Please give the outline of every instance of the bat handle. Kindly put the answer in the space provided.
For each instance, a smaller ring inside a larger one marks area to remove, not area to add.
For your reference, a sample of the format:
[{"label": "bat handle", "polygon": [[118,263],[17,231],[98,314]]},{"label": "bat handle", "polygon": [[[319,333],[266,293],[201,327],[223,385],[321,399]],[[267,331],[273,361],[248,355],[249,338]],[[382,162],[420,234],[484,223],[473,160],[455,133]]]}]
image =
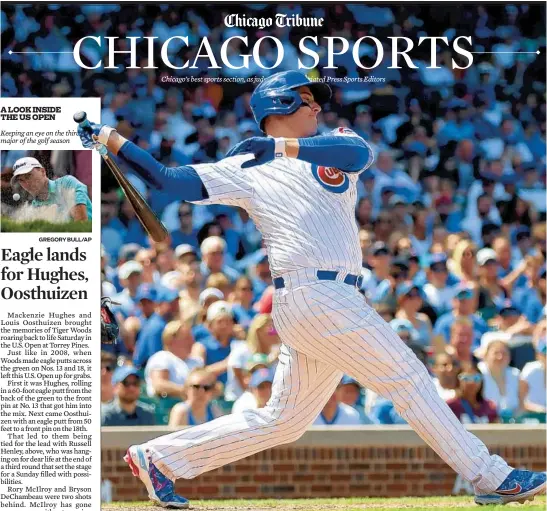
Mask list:
[{"label": "bat handle", "polygon": [[[73,114],[73,120],[83,129],[92,131],[91,124],[87,118],[87,114],[84,110]],[[107,156],[108,152],[107,148],[102,144],[97,144],[96,147],[97,150],[101,156]]]}]

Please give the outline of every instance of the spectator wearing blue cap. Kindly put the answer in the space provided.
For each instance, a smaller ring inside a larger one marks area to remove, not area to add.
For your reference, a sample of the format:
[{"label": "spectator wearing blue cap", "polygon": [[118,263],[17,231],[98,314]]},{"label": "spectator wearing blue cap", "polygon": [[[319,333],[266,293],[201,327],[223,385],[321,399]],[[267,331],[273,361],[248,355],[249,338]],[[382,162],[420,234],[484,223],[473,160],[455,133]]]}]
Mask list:
[{"label": "spectator wearing blue cap", "polygon": [[138,402],[141,382],[137,368],[130,366],[120,366],[114,372],[112,378],[112,382],[114,386],[115,399],[110,403],[101,406],[101,426],[146,426],[155,424],[155,417],[152,411],[147,409],[145,405]]},{"label": "spectator wearing blue cap", "polygon": [[171,411],[169,419],[169,426],[173,427],[184,426],[194,426],[208,422],[222,415],[221,410],[212,402],[218,392],[216,377],[212,372],[204,368],[198,368],[191,371],[186,380],[184,387],[187,398],[185,402],[177,403]]},{"label": "spectator wearing blue cap", "polygon": [[479,347],[481,336],[489,330],[487,323],[476,313],[477,301],[475,294],[472,288],[465,285],[457,286],[452,303],[452,311],[446,313],[439,317],[435,324],[434,331],[434,335],[439,336],[444,343],[448,343],[450,339],[450,335],[451,327],[455,320],[462,317],[467,318],[472,322],[473,328],[473,348]]},{"label": "spectator wearing blue cap", "polygon": [[191,355],[194,358],[200,359],[208,370],[217,377],[222,384],[226,385],[228,376],[227,372],[228,368],[228,359],[231,351],[232,345],[236,340],[234,337],[234,318],[232,309],[229,303],[223,300],[219,300],[210,305],[207,311],[206,319],[209,335],[202,338],[194,344]]},{"label": "spectator wearing blue cap", "polygon": [[155,353],[162,350],[162,332],[169,321],[178,318],[179,314],[179,296],[177,291],[162,287],[157,291],[155,311],[146,322],[141,331],[137,339],[133,360],[134,364],[138,367],[144,367],[149,358]]},{"label": "spectator wearing blue cap", "polygon": [[390,327],[395,331],[404,343],[408,345],[415,344],[418,338],[418,333],[410,321],[405,319],[394,319],[389,322]]},{"label": "spectator wearing blue cap", "polygon": [[255,371],[251,376],[249,383],[249,389],[253,396],[256,404],[255,408],[257,409],[265,407],[271,396],[273,380],[274,377],[273,372],[270,368],[263,368]]},{"label": "spectator wearing blue cap", "polygon": [[346,375],[345,374],[337,388],[337,398],[340,403],[350,406],[359,413],[360,421],[361,424],[372,424],[372,421],[365,412],[363,404],[364,398],[364,393],[360,384],[354,379]]},{"label": "spectator wearing blue cap", "polygon": [[515,288],[512,295],[513,303],[521,310],[526,318],[533,324],[537,323],[542,319],[543,311],[546,301],[546,268],[545,264],[539,266],[540,262],[537,258],[527,257],[524,264],[525,285]]},{"label": "spectator wearing blue cap", "polygon": [[448,312],[451,308],[452,300],[455,294],[455,286],[448,285],[448,280],[449,274],[447,266],[447,256],[443,253],[436,253],[431,256],[429,264],[429,269],[427,273],[427,282],[423,285],[423,290],[426,300],[433,308],[438,316]]},{"label": "spectator wearing blue cap", "polygon": [[386,244],[380,241],[373,244],[370,250],[367,262],[371,268],[363,268],[361,272],[363,279],[361,288],[367,297],[372,300],[380,283],[389,277],[391,261],[391,253]]},{"label": "spectator wearing blue cap", "polygon": [[118,276],[122,287],[122,291],[113,297],[113,301],[121,304],[115,309],[120,311],[125,317],[127,317],[134,314],[136,309],[137,301],[136,299],[137,291],[142,281],[142,277],[143,269],[141,264],[133,260],[131,260],[122,264],[118,270]]},{"label": "spectator wearing blue cap", "polygon": [[341,402],[337,391],[335,391],[326,403],[322,410],[313,423],[314,426],[343,426],[358,425],[362,424],[359,412],[352,407]]},{"label": "spectator wearing blue cap", "polygon": [[432,327],[430,319],[426,314],[419,312],[423,305],[423,301],[422,294],[419,287],[411,282],[406,282],[399,285],[396,290],[397,302],[397,306],[396,319],[410,322],[416,333],[415,343],[423,347],[431,345],[432,339]]},{"label": "spectator wearing blue cap", "polygon": [[545,414],[547,410],[546,395],[547,397],[546,380],[546,367],[547,345],[547,338],[544,336],[537,341],[535,348],[536,356],[536,360],[527,363],[522,370],[520,377],[522,382],[524,382],[524,399],[523,406],[524,410],[531,412]]}]

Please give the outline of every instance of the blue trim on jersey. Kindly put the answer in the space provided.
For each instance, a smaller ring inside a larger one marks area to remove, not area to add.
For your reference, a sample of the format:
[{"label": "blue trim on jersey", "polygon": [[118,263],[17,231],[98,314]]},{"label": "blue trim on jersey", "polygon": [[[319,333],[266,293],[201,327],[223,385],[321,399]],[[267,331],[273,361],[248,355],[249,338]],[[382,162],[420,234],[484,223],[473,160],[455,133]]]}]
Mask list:
[{"label": "blue trim on jersey", "polygon": [[350,181],[348,177],[345,173],[341,172],[340,173],[343,177],[343,182],[339,185],[330,185],[321,180],[319,173],[319,165],[312,164],[311,168],[313,176],[320,185],[327,190],[334,193],[343,193],[347,191],[349,187]]}]

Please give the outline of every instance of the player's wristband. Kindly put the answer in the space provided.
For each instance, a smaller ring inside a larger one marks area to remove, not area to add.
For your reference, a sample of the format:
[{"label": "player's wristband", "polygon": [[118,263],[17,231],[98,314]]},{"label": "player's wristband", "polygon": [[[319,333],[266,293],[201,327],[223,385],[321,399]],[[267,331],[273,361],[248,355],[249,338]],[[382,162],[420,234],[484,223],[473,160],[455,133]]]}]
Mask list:
[{"label": "player's wristband", "polygon": [[105,125],[101,127],[99,134],[97,138],[98,142],[104,145],[106,145],[108,141],[110,135],[113,131],[117,131],[113,128]]},{"label": "player's wristband", "polygon": [[282,137],[278,138],[274,138],[275,145],[274,154],[275,158],[282,158],[287,156],[286,149],[286,139]]}]

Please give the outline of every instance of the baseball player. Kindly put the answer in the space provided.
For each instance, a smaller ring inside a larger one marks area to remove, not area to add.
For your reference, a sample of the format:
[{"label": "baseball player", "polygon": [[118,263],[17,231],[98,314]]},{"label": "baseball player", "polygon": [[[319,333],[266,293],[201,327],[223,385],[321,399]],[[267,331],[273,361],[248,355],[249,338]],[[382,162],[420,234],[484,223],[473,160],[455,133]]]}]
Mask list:
[{"label": "baseball player", "polygon": [[167,168],[110,127],[93,124],[90,131],[79,130],[85,148],[99,141],[141,175],[153,187],[177,194],[178,198],[198,204],[225,204],[245,208],[265,238],[275,288],[273,319],[282,342],[271,398],[265,408],[224,416],[202,425],[178,431],[129,448],[125,458],[134,473],[145,483],[151,499],[164,507],[187,508],[188,501],[173,491],[176,478],[191,478],[260,451],[298,439],[313,422],[338,385],[344,373],[393,402],[397,411],[452,469],[474,484],[477,503],[502,503],[530,499],[545,489],[546,474],[512,469],[501,457],[490,454],[484,444],[464,428],[437,392],[426,368],[358,292],[361,257],[355,215],[357,175],[372,164],[373,156],[367,143],[348,128],[338,128],[326,135],[316,136],[319,106],[330,99],[331,90],[325,83],[309,81],[303,74],[291,70],[270,76],[255,89],[250,102],[257,123],[267,136],[250,138],[236,145],[222,162]]}]

